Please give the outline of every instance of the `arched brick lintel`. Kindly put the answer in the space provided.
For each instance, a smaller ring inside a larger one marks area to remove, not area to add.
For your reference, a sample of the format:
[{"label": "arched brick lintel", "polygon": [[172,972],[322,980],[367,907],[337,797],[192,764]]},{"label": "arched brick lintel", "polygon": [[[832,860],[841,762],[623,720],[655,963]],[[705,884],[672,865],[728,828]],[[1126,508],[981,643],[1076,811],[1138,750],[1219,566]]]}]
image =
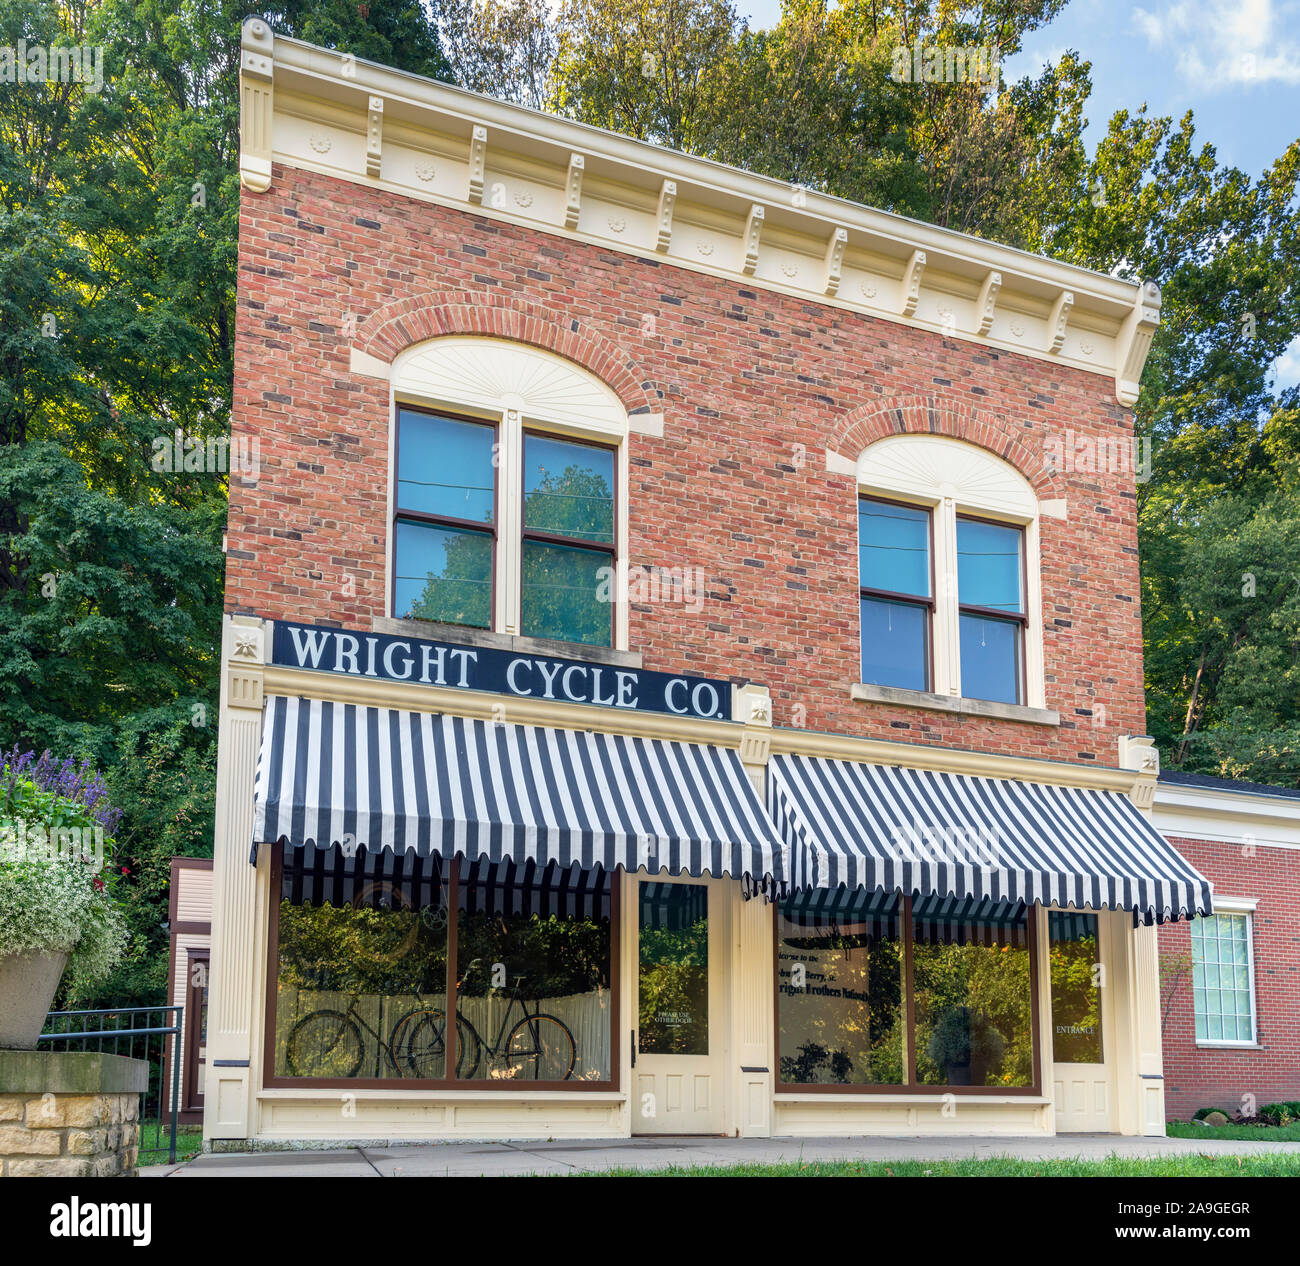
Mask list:
[{"label": "arched brick lintel", "polygon": [[1007,434],[1006,426],[992,416],[971,408],[963,402],[931,395],[908,395],[873,401],[849,412],[842,421],[830,446],[838,455],[855,462],[871,443],[891,435],[912,434],[934,434],[964,441],[985,449],[1015,467],[1030,483],[1040,500],[1059,498],[1062,494],[1044,453],[1037,453],[1019,437]]},{"label": "arched brick lintel", "polygon": [[657,411],[660,393],[638,373],[636,363],[617,344],[575,319],[567,319],[552,310],[492,293],[459,291],[408,297],[387,305],[364,319],[355,343],[357,349],[388,363],[409,346],[445,335],[474,335],[512,340],[547,350],[571,360],[601,379],[619,398],[630,415]]}]

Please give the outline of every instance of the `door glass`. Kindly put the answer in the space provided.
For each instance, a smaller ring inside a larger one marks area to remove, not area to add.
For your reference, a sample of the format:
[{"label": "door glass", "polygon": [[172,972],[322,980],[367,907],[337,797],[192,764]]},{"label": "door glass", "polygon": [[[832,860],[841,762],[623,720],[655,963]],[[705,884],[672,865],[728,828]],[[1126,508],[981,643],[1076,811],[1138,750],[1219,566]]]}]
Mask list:
[{"label": "door glass", "polygon": [[1050,967],[1053,1044],[1053,1055],[1055,1063],[1084,1063],[1099,1064],[1103,1062],[1100,1004],[1100,979],[1097,919],[1095,915],[1071,912],[1049,912]]},{"label": "door glass", "polygon": [[643,1054],[708,1055],[708,928],[707,887],[700,885],[641,882],[639,906],[639,1051]]}]

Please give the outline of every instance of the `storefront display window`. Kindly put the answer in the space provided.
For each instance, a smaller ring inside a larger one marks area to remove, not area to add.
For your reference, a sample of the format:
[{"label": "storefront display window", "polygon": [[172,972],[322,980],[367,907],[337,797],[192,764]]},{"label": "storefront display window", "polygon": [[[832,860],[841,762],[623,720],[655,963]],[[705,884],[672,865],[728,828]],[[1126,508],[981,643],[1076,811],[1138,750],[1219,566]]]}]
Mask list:
[{"label": "storefront display window", "polygon": [[835,895],[813,890],[785,899],[777,916],[778,1080],[784,1086],[1031,1089],[1037,1083],[1033,997],[1035,976],[1029,924],[1024,906],[980,906],[945,898],[903,899],[898,893],[838,891]]},{"label": "storefront display window", "polygon": [[[272,922],[272,1012],[268,1027],[268,1059],[275,1083],[388,1081],[609,1084],[614,1066],[612,884],[603,872],[482,862],[451,865],[434,858],[408,858],[394,869],[392,854],[340,856],[340,851],[307,847],[277,859],[279,897]],[[448,1014],[455,1015],[455,1034],[448,1033]]]},{"label": "storefront display window", "polygon": [[903,1032],[905,1027],[903,944],[899,932],[901,902],[897,894],[841,893],[827,909],[815,900],[823,894],[802,894],[783,903],[778,918],[777,986],[780,997],[780,1080],[793,1084],[901,1085],[905,1079]]}]

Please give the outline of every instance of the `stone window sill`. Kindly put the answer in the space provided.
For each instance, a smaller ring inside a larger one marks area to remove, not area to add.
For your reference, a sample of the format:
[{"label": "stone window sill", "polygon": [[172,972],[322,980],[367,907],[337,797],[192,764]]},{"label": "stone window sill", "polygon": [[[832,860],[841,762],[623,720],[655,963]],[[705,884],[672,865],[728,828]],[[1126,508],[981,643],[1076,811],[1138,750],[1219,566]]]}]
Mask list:
[{"label": "stone window sill", "polygon": [[1198,1048],[1221,1050],[1229,1051],[1233,1050],[1252,1051],[1264,1049],[1263,1045],[1257,1042],[1242,1042],[1207,1040],[1197,1039],[1195,1043]]},{"label": "stone window sill", "polygon": [[860,702],[890,704],[953,713],[958,715],[1010,721],[1047,726],[1060,726],[1060,714],[1055,710],[943,695],[936,693],[862,683],[856,683],[850,686],[850,698]]},{"label": "stone window sill", "polygon": [[377,617],[372,621],[373,631],[392,635],[414,637],[507,651],[515,654],[572,659],[624,668],[638,669],[642,667],[642,656],[640,652],[625,651],[579,643],[519,636],[420,620]]}]

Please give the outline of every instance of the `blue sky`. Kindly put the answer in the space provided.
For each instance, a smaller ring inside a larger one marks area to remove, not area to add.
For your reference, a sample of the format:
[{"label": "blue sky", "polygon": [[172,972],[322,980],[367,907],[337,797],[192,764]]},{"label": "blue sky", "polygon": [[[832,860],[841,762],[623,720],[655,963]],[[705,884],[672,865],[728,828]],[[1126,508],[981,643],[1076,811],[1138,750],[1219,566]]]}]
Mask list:
[{"label": "blue sky", "polygon": [[[1300,0],[1145,0],[1137,4],[1113,0],[1073,0],[1052,23],[1029,36],[1021,53],[1003,64],[1004,76],[1013,80],[1031,74],[1072,48],[1092,64],[1093,91],[1086,114],[1090,125],[1085,139],[1094,144],[1116,110],[1148,104],[1150,114],[1180,117],[1190,108],[1194,113],[1198,138],[1213,145],[1221,162],[1230,163],[1257,177],[1300,133]],[[779,18],[780,0],[735,0],[753,28],[772,26]],[[1284,385],[1300,383],[1300,338],[1277,364],[1278,382]]]}]

